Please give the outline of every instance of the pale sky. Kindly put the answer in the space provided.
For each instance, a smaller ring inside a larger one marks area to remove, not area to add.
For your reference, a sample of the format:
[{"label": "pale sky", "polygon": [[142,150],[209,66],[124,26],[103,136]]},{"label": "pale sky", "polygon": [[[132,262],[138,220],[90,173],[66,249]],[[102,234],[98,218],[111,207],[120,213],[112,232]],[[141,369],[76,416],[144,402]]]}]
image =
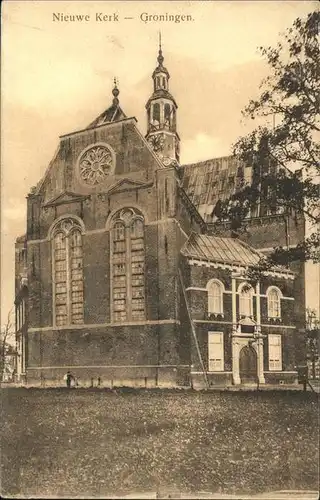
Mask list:
[{"label": "pale sky", "polygon": [[[14,242],[16,237],[25,232],[26,196],[43,174],[59,143],[59,135],[83,128],[111,104],[111,93],[114,75],[119,81],[120,103],[127,116],[136,116],[140,130],[145,133],[145,104],[152,91],[151,74],[156,65],[158,45],[158,31],[161,30],[165,65],[171,74],[170,89],[178,104],[178,129],[181,139],[181,162],[186,163],[230,154],[231,144],[253,124],[245,125],[241,123],[241,111],[250,98],[257,96],[259,83],[266,74],[266,67],[256,47],[275,45],[281,32],[291,25],[295,17],[304,16],[319,6],[317,1],[235,1],[97,2],[4,1],[2,5],[2,20],[1,167],[1,326],[14,300]],[[167,14],[191,15],[192,20],[178,23],[162,21],[143,22],[140,17]],[[53,21],[53,13],[68,15],[87,15],[91,20],[81,22]],[[100,13],[118,17],[119,21],[98,21],[95,16]]]}]

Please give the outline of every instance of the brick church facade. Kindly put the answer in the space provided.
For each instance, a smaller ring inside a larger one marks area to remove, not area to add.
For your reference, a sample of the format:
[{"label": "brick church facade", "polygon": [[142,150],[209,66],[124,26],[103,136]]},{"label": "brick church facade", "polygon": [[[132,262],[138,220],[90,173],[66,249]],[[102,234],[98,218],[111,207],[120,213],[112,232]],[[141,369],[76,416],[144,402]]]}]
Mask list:
[{"label": "brick church facade", "polygon": [[246,238],[232,238],[228,226],[216,228],[212,212],[218,199],[225,199],[245,180],[250,178],[251,170],[231,157],[218,158],[190,165],[180,165],[177,105],[169,90],[169,77],[160,47],[157,66],[152,75],[154,90],[146,105],[148,126],[145,138],[140,132],[135,118],[127,118],[119,103],[119,90],[114,86],[112,105],[86,128],[60,137],[60,144],[42,179],[27,197],[27,233],[16,240],[16,335],[18,351],[18,378],[24,384],[61,384],[68,368],[85,386],[92,378],[106,385],[189,386],[199,387],[250,383],[295,383],[296,367],[303,357],[302,341],[305,310],[303,264],[297,263],[292,269],[274,268],[254,288],[246,284],[246,271],[274,246],[299,241],[304,238],[304,221],[297,215],[290,217],[267,213],[261,203],[247,222]]}]

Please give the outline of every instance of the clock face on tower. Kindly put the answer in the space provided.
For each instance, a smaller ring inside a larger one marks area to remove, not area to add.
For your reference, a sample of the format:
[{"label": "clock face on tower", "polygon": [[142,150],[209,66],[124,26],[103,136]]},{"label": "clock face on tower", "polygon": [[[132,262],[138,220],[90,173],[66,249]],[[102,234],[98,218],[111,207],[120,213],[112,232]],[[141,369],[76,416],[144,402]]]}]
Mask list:
[{"label": "clock face on tower", "polygon": [[114,168],[114,153],[108,145],[100,144],[96,144],[85,149],[78,160],[78,171],[81,181],[88,186],[96,186],[102,183],[112,172]]},{"label": "clock face on tower", "polygon": [[165,138],[164,134],[155,134],[157,135],[153,135],[148,138],[148,141],[152,148],[155,152],[159,152],[163,151],[164,147]]}]

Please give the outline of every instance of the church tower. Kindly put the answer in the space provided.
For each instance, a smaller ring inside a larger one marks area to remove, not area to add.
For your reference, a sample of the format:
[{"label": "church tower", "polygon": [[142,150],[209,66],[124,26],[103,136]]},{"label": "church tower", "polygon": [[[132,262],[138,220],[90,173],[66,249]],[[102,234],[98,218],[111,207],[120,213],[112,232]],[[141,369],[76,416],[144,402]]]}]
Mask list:
[{"label": "church tower", "polygon": [[162,161],[165,166],[179,163],[179,147],[180,139],[177,132],[176,119],[177,105],[174,98],[169,91],[169,80],[170,76],[168,70],[163,66],[164,58],[162,53],[161,40],[161,34],[159,37],[159,51],[157,59],[158,64],[152,75],[154,87],[153,93],[146,104],[147,114],[147,133],[146,138],[154,151]]}]

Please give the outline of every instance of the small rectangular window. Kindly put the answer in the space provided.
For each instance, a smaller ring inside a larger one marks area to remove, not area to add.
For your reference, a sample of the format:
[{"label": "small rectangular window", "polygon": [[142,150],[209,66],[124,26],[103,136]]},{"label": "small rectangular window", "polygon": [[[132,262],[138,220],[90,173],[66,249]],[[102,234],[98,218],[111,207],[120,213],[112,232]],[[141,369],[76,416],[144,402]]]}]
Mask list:
[{"label": "small rectangular window", "polygon": [[132,319],[135,320],[143,320],[145,317],[144,309],[142,310],[133,310],[132,313]]},{"label": "small rectangular window", "polygon": [[62,326],[67,324],[67,316],[65,315],[61,315],[56,313],[56,325],[58,326]]},{"label": "small rectangular window", "polygon": [[282,354],[281,335],[270,334],[268,335],[269,357],[269,370],[272,371],[281,371],[282,369]]},{"label": "small rectangular window", "polygon": [[125,252],[125,242],[124,240],[122,241],[114,241],[114,245],[113,250],[115,253],[120,252]]},{"label": "small rectangular window", "polygon": [[144,254],[143,250],[132,251],[132,262],[139,262],[144,261]]},{"label": "small rectangular window", "polygon": [[57,261],[55,264],[55,270],[58,271],[65,271],[66,269],[66,261],[64,260],[60,260],[62,261]]},{"label": "small rectangular window", "polygon": [[144,246],[143,239],[139,238],[135,239],[134,238],[131,242],[131,249],[132,251],[141,250],[143,251],[144,250]]},{"label": "small rectangular window", "polygon": [[56,283],[56,294],[63,293],[67,292],[66,291],[66,286],[65,282],[61,282]]},{"label": "small rectangular window", "polygon": [[126,254],[123,252],[118,252],[120,253],[115,253],[113,257],[113,262],[118,264],[122,264],[125,263],[126,259]]},{"label": "small rectangular window", "polygon": [[136,310],[140,310],[144,308],[144,299],[142,298],[133,298],[132,301],[132,309]]},{"label": "small rectangular window", "polygon": [[133,287],[132,294],[132,298],[144,298],[144,288],[142,287]]},{"label": "small rectangular window", "polygon": [[83,281],[78,280],[76,281],[72,281],[71,284],[71,290],[74,291],[82,291],[83,289]]},{"label": "small rectangular window", "polygon": [[122,289],[118,288],[113,290],[113,298],[116,299],[125,299],[126,297],[126,289]]},{"label": "small rectangular window", "polygon": [[144,264],[141,260],[140,262],[132,262],[132,274],[142,274],[144,271]]},{"label": "small rectangular window", "polygon": [[66,250],[64,249],[56,249],[55,252],[55,260],[56,262],[60,261],[64,261],[66,257]]},{"label": "small rectangular window", "polygon": [[59,271],[58,273],[58,270],[55,274],[55,279],[56,283],[61,283],[66,282],[66,271]]},{"label": "small rectangular window", "polygon": [[124,299],[114,299],[114,311],[120,311],[125,310],[126,306],[126,300]]},{"label": "small rectangular window", "polygon": [[56,296],[56,305],[59,305],[66,304],[67,300],[67,297],[66,293],[57,293]]},{"label": "small rectangular window", "polygon": [[144,285],[144,275],[136,275],[132,277],[132,286],[139,286],[139,287]]},{"label": "small rectangular window", "polygon": [[114,264],[114,275],[117,276],[121,275],[125,275],[125,264],[121,263],[122,264]]},{"label": "small rectangular window", "polygon": [[124,275],[120,275],[122,276],[114,276],[114,282],[113,280],[114,287],[121,287],[126,285],[126,276]]},{"label": "small rectangular window", "polygon": [[123,311],[114,311],[114,321],[117,322],[125,321],[127,319],[127,315],[125,310],[121,310]]},{"label": "small rectangular window", "polygon": [[208,332],[208,365],[209,371],[224,371],[224,349],[223,332]]}]

